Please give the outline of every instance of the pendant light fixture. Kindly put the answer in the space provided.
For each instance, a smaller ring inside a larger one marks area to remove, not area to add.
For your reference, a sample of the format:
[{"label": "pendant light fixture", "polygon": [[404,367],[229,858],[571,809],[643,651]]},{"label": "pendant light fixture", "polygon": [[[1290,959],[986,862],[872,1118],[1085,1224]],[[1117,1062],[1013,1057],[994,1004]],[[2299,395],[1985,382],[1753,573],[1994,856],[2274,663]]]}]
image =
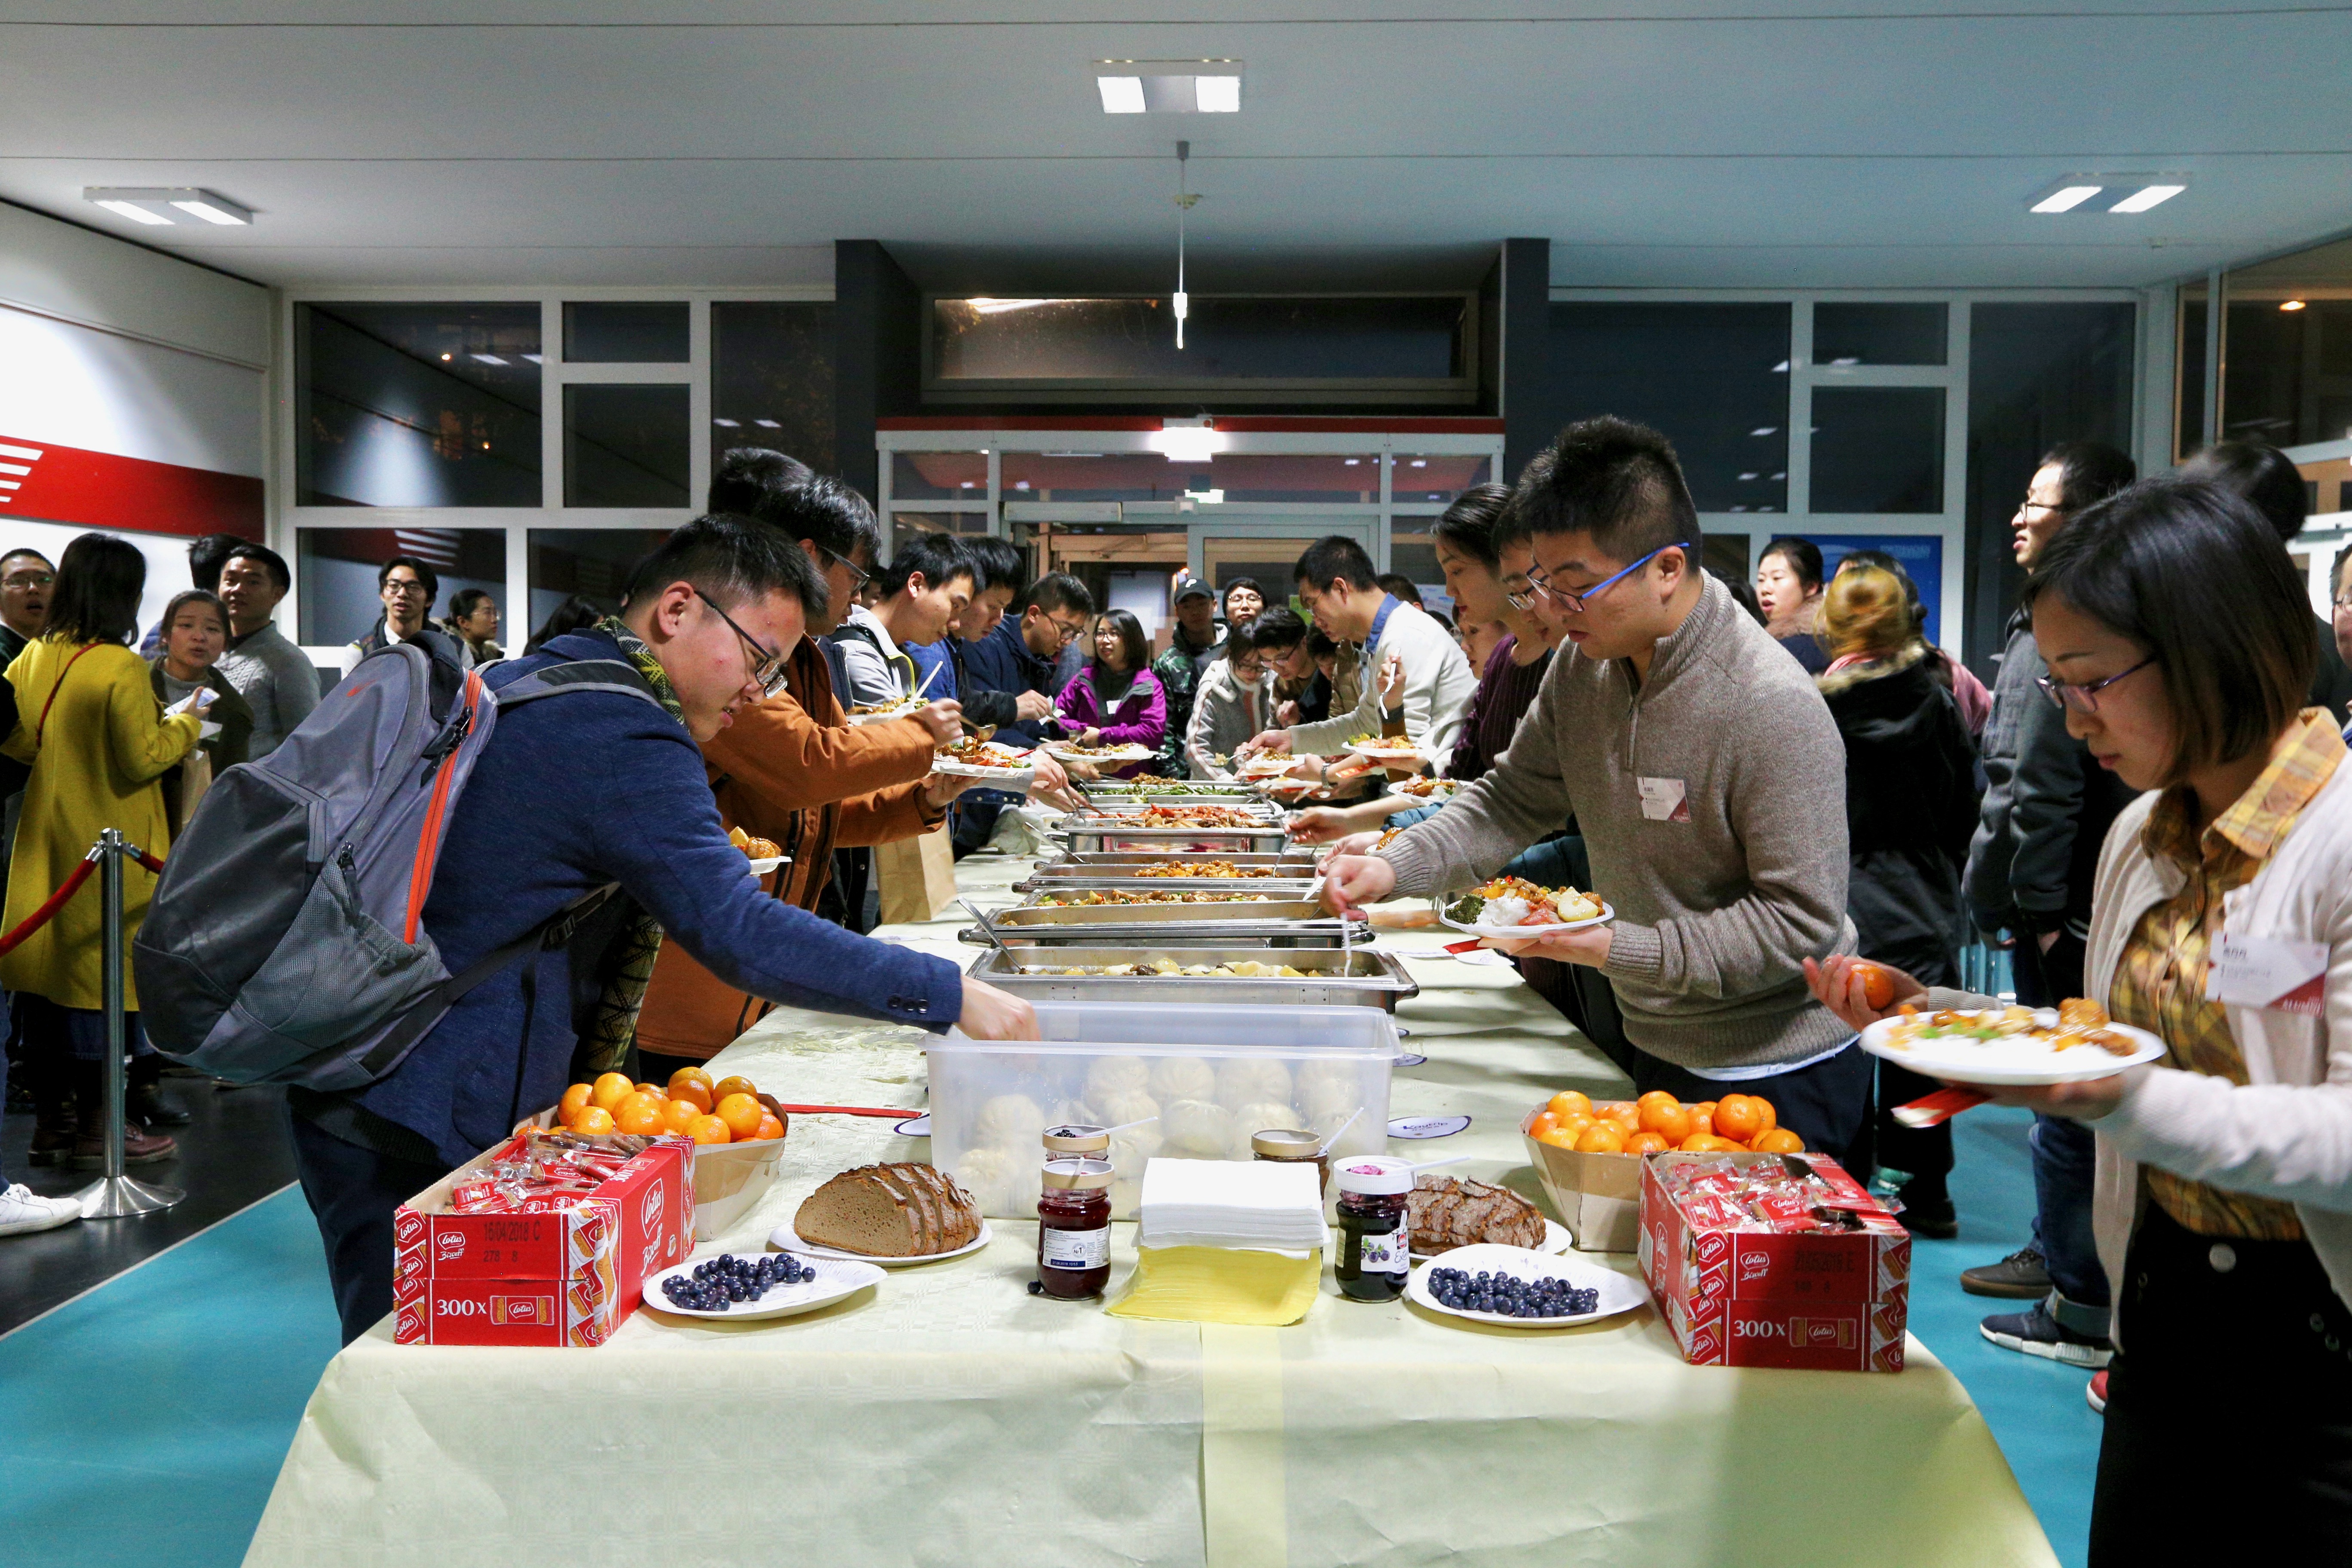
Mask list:
[{"label": "pendant light fixture", "polygon": [[1184,347],[1184,326],[1189,311],[1189,298],[1185,285],[1185,218],[1191,208],[1202,198],[1199,195],[1189,193],[1186,177],[1189,159],[1189,141],[1180,141],[1176,143],[1180,189],[1174,199],[1179,209],[1179,245],[1177,286],[1172,300],[1176,331],[1175,342],[1180,353]]}]

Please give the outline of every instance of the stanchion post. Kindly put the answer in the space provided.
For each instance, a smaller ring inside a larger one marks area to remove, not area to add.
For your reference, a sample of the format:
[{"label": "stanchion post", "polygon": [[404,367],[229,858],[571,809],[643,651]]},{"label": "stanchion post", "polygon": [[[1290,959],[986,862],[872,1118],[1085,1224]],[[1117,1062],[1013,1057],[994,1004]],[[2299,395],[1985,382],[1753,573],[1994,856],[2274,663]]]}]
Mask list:
[{"label": "stanchion post", "polygon": [[78,1194],[85,1219],[121,1217],[160,1211],[179,1204],[186,1196],[183,1188],[141,1183],[124,1173],[127,1025],[125,1003],[123,885],[124,859],[133,852],[119,829],[102,829],[98,847],[103,914],[102,997],[106,1022],[107,1057],[103,1080],[107,1104],[106,1176]]}]

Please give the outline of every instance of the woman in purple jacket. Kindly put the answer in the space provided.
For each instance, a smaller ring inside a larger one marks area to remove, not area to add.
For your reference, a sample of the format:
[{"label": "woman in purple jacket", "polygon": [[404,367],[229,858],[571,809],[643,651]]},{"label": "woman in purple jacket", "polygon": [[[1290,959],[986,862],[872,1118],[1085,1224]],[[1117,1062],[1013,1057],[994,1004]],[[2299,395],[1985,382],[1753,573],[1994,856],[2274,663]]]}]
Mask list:
[{"label": "woman in purple jacket", "polygon": [[[1128,610],[1113,609],[1097,618],[1092,642],[1093,655],[1060,695],[1058,704],[1064,729],[1079,745],[1107,747],[1135,743],[1157,753],[1167,731],[1167,705],[1164,690],[1149,667],[1150,648],[1138,618]],[[1139,762],[1115,770],[1114,776],[1133,776],[1147,765]]]}]

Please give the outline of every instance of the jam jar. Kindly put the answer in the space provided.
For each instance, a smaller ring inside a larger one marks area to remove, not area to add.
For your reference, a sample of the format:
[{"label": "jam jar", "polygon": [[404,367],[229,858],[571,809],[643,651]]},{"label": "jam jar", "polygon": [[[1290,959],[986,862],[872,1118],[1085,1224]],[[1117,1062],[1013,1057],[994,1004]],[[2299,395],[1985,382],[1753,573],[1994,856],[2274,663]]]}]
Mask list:
[{"label": "jam jar", "polygon": [[1320,1134],[1296,1129],[1268,1129],[1252,1134],[1251,1144],[1254,1159],[1265,1162],[1311,1163],[1318,1168],[1319,1190],[1328,1197],[1329,1188],[1330,1168],[1328,1155],[1322,1151],[1325,1140]]},{"label": "jam jar", "polygon": [[1115,1176],[1109,1161],[1072,1155],[1047,1160],[1044,1166],[1038,1211],[1040,1222],[1037,1274],[1042,1294],[1064,1300],[1100,1296],[1108,1281],[1111,1205],[1108,1191]]},{"label": "jam jar", "polygon": [[1403,1294],[1410,1268],[1410,1225],[1406,1207],[1414,1179],[1411,1161],[1383,1156],[1356,1156],[1344,1158],[1335,1169],[1339,1193],[1337,1207],[1339,1239],[1334,1274],[1341,1292],[1351,1300],[1377,1302],[1393,1301]]}]

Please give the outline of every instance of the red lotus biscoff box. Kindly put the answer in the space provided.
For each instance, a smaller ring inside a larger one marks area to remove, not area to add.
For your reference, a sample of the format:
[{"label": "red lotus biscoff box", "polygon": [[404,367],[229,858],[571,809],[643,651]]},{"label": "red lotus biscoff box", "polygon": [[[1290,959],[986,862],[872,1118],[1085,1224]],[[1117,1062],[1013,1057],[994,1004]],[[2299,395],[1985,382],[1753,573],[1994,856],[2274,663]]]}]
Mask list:
[{"label": "red lotus biscoff box", "polygon": [[687,1256],[693,1223],[690,1140],[674,1137],[614,1142],[614,1151],[558,1166],[541,1134],[520,1134],[462,1166],[400,1207],[395,1214],[394,1339],[399,1343],[583,1346],[601,1344],[636,1306],[645,1277]]},{"label": "red lotus biscoff box", "polygon": [[1638,1250],[1641,1267],[1687,1361],[1696,1364],[1897,1372],[1903,1367],[1911,1237],[1887,1211],[1834,1162],[1812,1155],[1668,1153],[1650,1157],[1643,1169]]}]

